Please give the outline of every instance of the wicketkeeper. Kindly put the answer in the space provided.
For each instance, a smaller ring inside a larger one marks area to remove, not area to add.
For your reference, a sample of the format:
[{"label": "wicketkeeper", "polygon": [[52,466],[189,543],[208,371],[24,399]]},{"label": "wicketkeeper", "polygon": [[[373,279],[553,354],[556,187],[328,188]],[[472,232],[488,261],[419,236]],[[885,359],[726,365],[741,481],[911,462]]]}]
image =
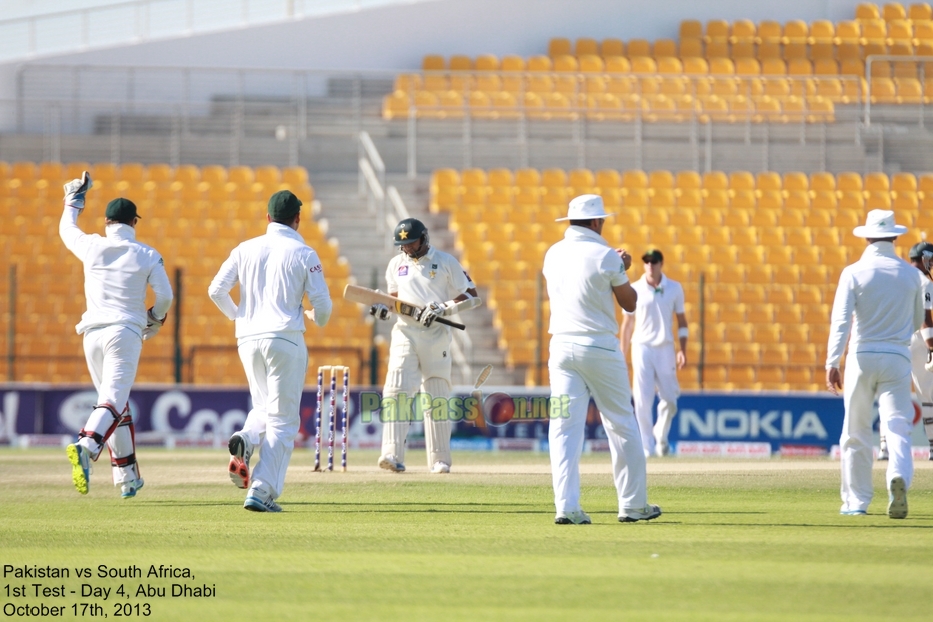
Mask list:
[{"label": "wicketkeeper", "polygon": [[[451,391],[451,329],[433,320],[477,307],[482,303],[470,278],[454,257],[429,245],[428,230],[422,222],[412,217],[399,222],[394,232],[394,243],[402,251],[389,262],[385,275],[389,294],[425,307],[419,318],[399,315],[392,331],[387,374],[382,398],[395,398],[402,394],[411,399],[422,389],[433,398],[449,398]],[[423,415],[428,466],[432,473],[449,473],[452,462],[450,447],[451,424],[450,420],[436,420],[430,412]],[[405,444],[410,424],[411,413],[398,413],[397,421],[383,421],[383,440],[381,456],[378,463],[381,468],[398,472],[404,471]],[[390,315],[388,307],[379,303],[372,306],[370,312],[379,319],[386,320]]]},{"label": "wicketkeeper", "polygon": [[[97,404],[80,432],[78,441],[66,447],[75,486],[81,494],[88,494],[90,461],[96,461],[105,443],[110,453],[114,484],[121,486],[122,498],[134,497],[144,482],[139,472],[135,451],[134,426],[128,403],[129,394],[135,379],[143,342],[155,336],[165,320],[174,295],[161,256],[155,249],[137,241],[135,228],[140,218],[135,204],[126,198],[114,199],[107,204],[105,236],[84,233],[77,225],[77,219],[85,207],[85,196],[93,181],[86,171],[82,177],[64,184],[64,209],[58,230],[65,246],[83,262],[87,310],[76,327],[77,332],[84,335],[83,345],[90,375],[98,393]],[[155,294],[155,303],[146,311],[145,300],[147,286],[151,286]]]}]

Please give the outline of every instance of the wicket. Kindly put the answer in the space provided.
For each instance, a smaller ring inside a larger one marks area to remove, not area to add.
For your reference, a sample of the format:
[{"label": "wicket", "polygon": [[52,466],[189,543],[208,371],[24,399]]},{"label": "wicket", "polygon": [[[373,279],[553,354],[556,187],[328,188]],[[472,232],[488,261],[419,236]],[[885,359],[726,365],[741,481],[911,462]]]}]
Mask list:
[{"label": "wicket", "polygon": [[343,375],[343,402],[342,427],[341,470],[345,472],[347,468],[349,391],[349,366],[319,366],[318,370],[317,385],[317,408],[315,418],[315,460],[314,471],[321,471],[321,453],[322,421],[324,386],[324,373],[330,373],[330,409],[328,443],[328,460],[327,471],[333,471],[334,465],[334,448],[336,432],[337,407],[336,398],[336,388],[337,376],[341,371]]}]

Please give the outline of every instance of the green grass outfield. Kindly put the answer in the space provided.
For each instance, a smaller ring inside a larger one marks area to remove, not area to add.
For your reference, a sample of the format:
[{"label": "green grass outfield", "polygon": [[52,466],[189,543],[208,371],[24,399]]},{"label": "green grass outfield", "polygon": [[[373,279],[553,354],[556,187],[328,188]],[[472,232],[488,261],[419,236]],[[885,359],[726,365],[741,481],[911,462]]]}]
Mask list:
[{"label": "green grass outfield", "polygon": [[[887,519],[882,462],[875,467],[876,498],[867,517],[840,517],[838,464],[827,460],[712,461],[669,459],[649,461],[649,499],[661,505],[665,515],[651,523],[619,524],[608,454],[584,457],[583,504],[595,523],[589,526],[555,526],[547,456],[536,454],[455,453],[454,473],[444,476],[427,475],[423,451],[408,454],[409,473],[399,475],[376,470],[374,452],[352,452],[350,473],[313,473],[311,451],[295,451],[280,514],[258,514],[242,510],[243,495],[226,477],[226,451],[140,450],[140,461],[147,485],[135,499],[123,500],[111,485],[106,455],[99,462],[87,497],[75,493],[64,451],[4,449],[0,451],[0,565],[71,568],[68,580],[3,577],[0,587],[1,618],[20,618],[9,606],[65,606],[65,619],[75,619],[74,604],[87,617],[126,613],[155,620],[321,620],[332,622],[355,620],[721,620],[929,620],[933,594],[933,462],[918,462],[907,520]],[[150,565],[192,569],[194,579],[146,578]],[[139,566],[144,578],[98,578],[98,565],[116,569]],[[216,589],[210,597],[171,597],[172,583]],[[65,596],[34,597],[34,584],[65,587]],[[166,597],[136,597],[140,585],[166,589]],[[81,597],[82,584],[111,591],[109,597]],[[91,567],[93,578],[77,578],[76,567]],[[27,598],[13,596],[19,586],[26,586]],[[114,594],[121,584],[129,597]]]}]

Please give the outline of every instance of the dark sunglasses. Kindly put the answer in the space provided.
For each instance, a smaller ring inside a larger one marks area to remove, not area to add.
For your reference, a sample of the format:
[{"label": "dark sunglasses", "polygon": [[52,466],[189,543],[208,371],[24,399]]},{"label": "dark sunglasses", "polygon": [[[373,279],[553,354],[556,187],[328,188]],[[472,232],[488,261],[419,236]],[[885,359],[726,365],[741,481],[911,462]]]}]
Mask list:
[{"label": "dark sunglasses", "polygon": [[643,263],[655,265],[660,263],[660,261],[656,259],[651,259],[646,261]]}]

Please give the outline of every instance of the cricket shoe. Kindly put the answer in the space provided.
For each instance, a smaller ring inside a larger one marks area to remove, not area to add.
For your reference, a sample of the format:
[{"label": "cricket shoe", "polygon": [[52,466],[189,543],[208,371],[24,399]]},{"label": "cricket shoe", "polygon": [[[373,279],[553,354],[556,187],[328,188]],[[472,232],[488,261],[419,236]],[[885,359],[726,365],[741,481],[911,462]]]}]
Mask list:
[{"label": "cricket shoe", "polygon": [[431,470],[431,474],[443,474],[450,473],[450,465],[444,462],[439,461],[435,462]]},{"label": "cricket shoe", "polygon": [[238,431],[229,438],[228,447],[231,457],[228,467],[229,475],[233,483],[240,489],[244,489],[248,488],[250,479],[249,464],[253,449],[252,444],[247,437]]},{"label": "cricket shoe", "polygon": [[567,525],[571,524],[580,525],[587,525],[591,524],[591,519],[589,515],[583,511],[579,510],[557,515],[555,518],[554,523],[560,525]]},{"label": "cricket shoe", "polygon": [[90,456],[88,450],[82,446],[77,444],[69,444],[66,449],[66,454],[72,466],[72,474],[73,482],[77,490],[81,494],[87,494],[89,490],[90,460]]},{"label": "cricket shoe", "polygon": [[144,485],[144,481],[141,477],[130,481],[122,485],[121,490],[121,497],[125,499],[135,497],[138,490],[140,490]]},{"label": "cricket shoe", "polygon": [[862,509],[848,509],[844,508],[840,510],[840,515],[849,516],[862,516],[867,515],[867,511]]},{"label": "cricket shoe", "polygon": [[889,460],[889,455],[886,440],[882,438],[877,456],[877,461],[885,461]]},{"label": "cricket shoe", "polygon": [[665,457],[670,455],[670,448],[669,443],[665,442],[660,442],[656,444],[656,456],[661,457]]},{"label": "cricket shoe", "polygon": [[256,512],[282,512],[282,507],[278,504],[270,497],[264,497],[255,491],[251,491],[244,503],[244,509]]},{"label": "cricket shoe", "polygon": [[394,454],[388,454],[380,457],[378,462],[378,466],[383,469],[395,472],[403,472],[406,470],[405,465],[398,460]]},{"label": "cricket shoe", "polygon": [[907,492],[906,482],[903,477],[896,477],[891,480],[889,488],[889,502],[887,512],[888,516],[893,519],[905,519],[908,513]]},{"label": "cricket shoe", "polygon": [[933,461],[933,446],[931,446],[929,452],[929,458],[927,458],[931,461]]},{"label": "cricket shoe", "polygon": [[622,515],[618,517],[619,522],[627,523],[628,522],[649,521],[662,515],[662,511],[660,507],[652,504],[648,504],[644,508],[638,509],[625,509]]}]

